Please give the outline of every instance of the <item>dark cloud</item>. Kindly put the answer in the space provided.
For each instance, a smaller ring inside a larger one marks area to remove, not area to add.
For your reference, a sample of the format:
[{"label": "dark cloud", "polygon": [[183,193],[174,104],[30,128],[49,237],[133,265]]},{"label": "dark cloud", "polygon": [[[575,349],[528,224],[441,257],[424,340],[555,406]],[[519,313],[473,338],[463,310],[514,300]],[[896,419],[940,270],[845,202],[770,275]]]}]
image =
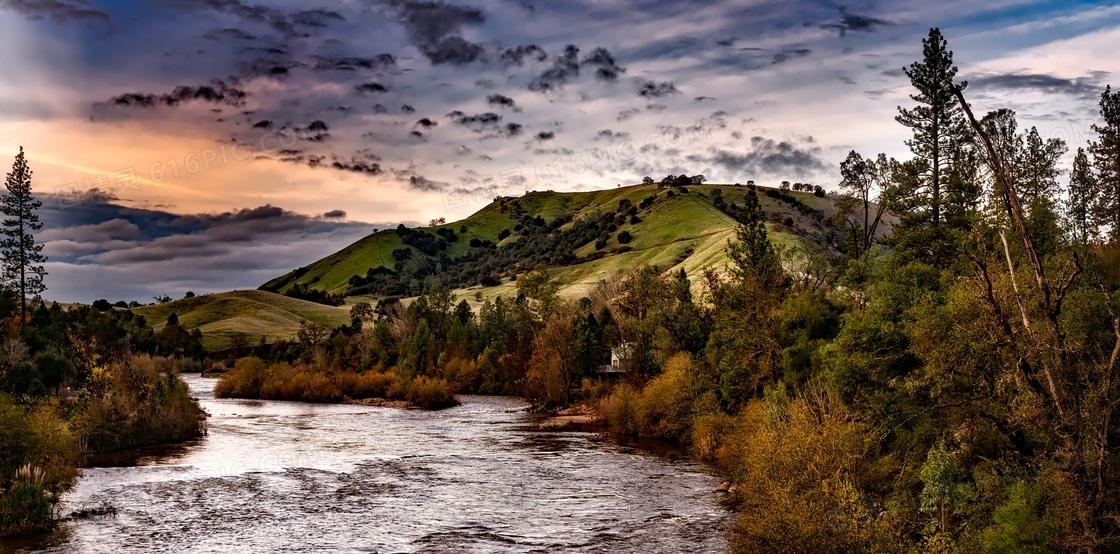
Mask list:
[{"label": "dark cloud", "polygon": [[597,47],[588,55],[582,61],[583,65],[596,66],[596,78],[603,81],[611,82],[616,81],[621,74],[625,73],[626,69],[618,65],[613,55],[606,49],[601,47]]},{"label": "dark cloud", "polygon": [[647,98],[658,98],[679,93],[673,82],[669,81],[658,83],[647,80],[639,84],[639,88],[638,95]]},{"label": "dark cloud", "polygon": [[0,7],[13,11],[33,20],[48,19],[57,23],[76,22],[100,22],[112,27],[111,17],[106,12],[88,7],[81,1],[52,0],[0,0]]},{"label": "dark cloud", "polygon": [[694,102],[700,103],[703,102],[709,102],[714,101],[717,99],[709,96],[698,96],[694,98]]},{"label": "dark cloud", "polygon": [[506,65],[511,65],[522,66],[526,61],[533,62],[543,62],[547,60],[547,53],[541,48],[534,44],[504,49],[499,56],[499,60]]},{"label": "dark cloud", "polygon": [[447,183],[434,181],[422,176],[417,175],[413,175],[408,178],[407,183],[409,187],[415,190],[425,191],[428,192],[441,190],[447,187]]},{"label": "dark cloud", "polygon": [[273,126],[273,122],[270,120],[261,120],[254,124],[252,128],[268,129]]},{"label": "dark cloud", "polygon": [[555,138],[555,133],[552,131],[542,131],[536,134],[536,139],[541,142],[551,140]]},{"label": "dark cloud", "polygon": [[383,70],[390,69],[396,66],[396,60],[391,54],[383,53],[371,58],[365,57],[337,57],[315,56],[316,63],[314,69],[324,71],[337,71],[354,72],[360,70]]},{"label": "dark cloud", "polygon": [[192,86],[178,86],[172,92],[159,95],[148,93],[126,93],[112,98],[104,104],[112,106],[149,108],[161,105],[171,107],[175,107],[190,101],[200,101],[223,104],[236,107],[244,105],[247,93],[241,89],[231,86],[217,79],[208,85]]},{"label": "dark cloud", "polygon": [[564,85],[570,80],[579,76],[580,68],[578,58],[580,49],[574,45],[570,44],[565,47],[563,54],[555,58],[552,66],[530,82],[528,88],[535,92],[548,92]]},{"label": "dark cloud", "polygon": [[343,219],[347,217],[347,212],[343,210],[333,210],[325,213],[321,216],[325,219]]},{"label": "dark cloud", "polygon": [[375,94],[388,92],[388,90],[384,85],[374,82],[369,82],[356,85],[354,86],[356,91],[362,94]]},{"label": "dark cloud", "polygon": [[430,129],[438,125],[438,123],[434,121],[429,118],[425,117],[417,121],[414,127],[419,126],[425,129]]},{"label": "dark cloud", "polygon": [[788,176],[802,178],[833,170],[833,166],[821,158],[821,148],[809,137],[800,141],[779,141],[759,136],[755,136],[750,139],[749,151],[732,151],[713,148],[706,161],[723,168],[731,174],[740,176],[767,175]]},{"label": "dark cloud", "polygon": [[388,4],[396,10],[402,23],[408,31],[413,43],[433,65],[447,64],[456,65],[468,64],[480,60],[485,52],[482,47],[463,38],[460,33],[464,27],[481,25],[486,20],[481,10],[472,7],[450,4],[435,0],[389,0]]},{"label": "dark cloud", "polygon": [[841,17],[840,21],[830,23],[822,24],[820,28],[829,29],[836,29],[841,37],[845,36],[847,32],[869,32],[881,27],[893,25],[890,21],[870,16],[858,14],[849,11],[847,7],[840,6],[838,9]]},{"label": "dark cloud", "polygon": [[474,115],[466,115],[458,111],[454,111],[447,115],[454,118],[455,123],[468,128],[477,133],[482,133],[499,125],[502,119],[501,115],[491,112]]},{"label": "dark cloud", "polygon": [[411,114],[416,112],[416,109],[412,106],[407,104],[403,104],[400,108],[402,112],[407,114]]},{"label": "dark cloud", "polygon": [[516,109],[516,103],[512,98],[496,93],[488,96],[487,98],[487,102],[490,107],[509,108]]},{"label": "dark cloud", "polygon": [[1094,97],[1100,94],[1103,80],[1110,75],[1105,72],[1095,72],[1083,77],[1073,78],[1063,78],[1048,74],[1029,73],[986,74],[968,79],[969,86],[977,90],[1000,91],[1033,90],[1053,94],[1066,94],[1079,97]]},{"label": "dark cloud", "polygon": [[348,161],[340,160],[335,160],[331,162],[330,167],[334,169],[344,171],[372,176],[381,174],[382,170],[380,164],[357,159],[352,159]]}]

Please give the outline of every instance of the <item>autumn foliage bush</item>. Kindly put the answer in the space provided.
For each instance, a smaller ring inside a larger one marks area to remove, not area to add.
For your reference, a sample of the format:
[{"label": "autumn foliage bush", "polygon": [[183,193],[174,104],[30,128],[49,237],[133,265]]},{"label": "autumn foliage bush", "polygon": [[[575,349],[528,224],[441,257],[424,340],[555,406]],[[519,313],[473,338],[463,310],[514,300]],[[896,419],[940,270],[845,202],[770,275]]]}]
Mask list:
[{"label": "autumn foliage bush", "polygon": [[215,388],[215,395],[220,398],[254,398],[268,400],[288,400],[325,403],[335,403],[350,399],[380,398],[406,401],[426,409],[437,409],[456,405],[453,386],[444,379],[424,376],[409,381],[395,372],[382,371],[375,369],[359,372],[324,369],[308,364],[268,363],[256,357],[239,359],[232,370],[221,377]]}]

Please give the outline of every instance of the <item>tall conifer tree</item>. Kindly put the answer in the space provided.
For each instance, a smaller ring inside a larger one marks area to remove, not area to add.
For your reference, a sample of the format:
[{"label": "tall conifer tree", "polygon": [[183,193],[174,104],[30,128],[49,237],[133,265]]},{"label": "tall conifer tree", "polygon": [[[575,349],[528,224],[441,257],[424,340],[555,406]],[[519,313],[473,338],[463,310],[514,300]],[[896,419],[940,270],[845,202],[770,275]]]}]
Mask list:
[{"label": "tall conifer tree", "polygon": [[44,279],[46,272],[43,265],[47,258],[42,252],[43,246],[35,242],[33,233],[43,228],[36,211],[42,204],[32,195],[31,184],[32,172],[27,163],[22,146],[5,183],[6,190],[0,200],[0,211],[5,217],[0,235],[0,258],[6,283],[19,295],[21,321],[26,319],[28,296],[37,297],[45,290]]}]

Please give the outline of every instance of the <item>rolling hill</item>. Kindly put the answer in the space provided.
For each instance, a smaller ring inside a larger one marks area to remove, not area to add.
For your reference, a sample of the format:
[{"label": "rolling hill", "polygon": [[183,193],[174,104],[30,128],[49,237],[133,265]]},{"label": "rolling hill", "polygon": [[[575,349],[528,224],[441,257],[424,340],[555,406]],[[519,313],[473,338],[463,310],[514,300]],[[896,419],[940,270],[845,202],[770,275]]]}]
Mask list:
[{"label": "rolling hill", "polygon": [[238,332],[246,333],[254,345],[264,336],[269,343],[281,338],[290,338],[295,336],[302,322],[306,320],[333,327],[350,322],[348,307],[334,307],[258,290],[242,290],[191,297],[161,304],[156,304],[131,309],[134,313],[144,316],[158,330],[162,329],[171,313],[175,313],[183,327],[189,329],[201,328],[203,335],[203,344],[209,350],[220,350],[227,347],[231,335]]},{"label": "rolling hill", "polygon": [[[512,248],[526,237],[527,219],[543,220],[546,232],[573,231],[583,223],[608,213],[619,213],[620,202],[626,202],[637,217],[628,216],[609,233],[607,241],[596,246],[595,235],[570,250],[574,257],[554,263],[539,259],[517,260],[489,268],[501,278],[500,285],[470,276],[452,283],[457,290],[481,291],[485,297],[512,291],[511,275],[529,270],[540,260],[549,265],[563,295],[578,296],[602,279],[640,263],[655,264],[666,269],[684,268],[691,278],[700,276],[705,268],[723,266],[726,262],[725,247],[737,224],[734,218],[718,205],[716,197],[722,197],[722,205],[742,204],[748,187],[725,185],[689,186],[686,193],[653,185],[639,185],[606,190],[574,193],[532,192],[517,198],[501,198],[461,221],[415,230],[438,240],[454,234],[454,242],[446,241],[445,248],[427,252],[415,245],[405,244],[410,238],[391,228],[369,235],[338,252],[264,284],[261,289],[288,295],[297,287],[342,295],[369,293],[354,285],[354,278],[377,272],[416,271],[420,264],[444,264],[432,273],[446,272],[448,263],[492,244],[495,251]],[[821,221],[834,213],[833,196],[818,197],[808,192],[784,192],[793,202],[768,196],[779,191],[759,186],[759,199],[771,222],[772,239],[777,243],[812,242],[828,248],[830,234],[835,234]],[[408,259],[398,264],[393,252],[409,251]],[[632,239],[625,245],[619,241],[625,231]],[[555,229],[549,223],[562,222]]]},{"label": "rolling hill", "polygon": [[[683,268],[697,287],[704,270],[727,265],[727,245],[738,223],[732,215],[747,196],[747,186],[710,184],[675,189],[652,184],[585,192],[532,192],[520,197],[501,197],[464,220],[423,228],[382,230],[365,237],[335,253],[267,282],[258,290],[215,294],[134,309],[152,321],[164,322],[173,310],[186,328],[202,328],[208,349],[223,349],[232,333],[243,332],[258,340],[261,335],[270,341],[294,336],[304,319],[333,327],[348,322],[348,309],[303,300],[330,295],[350,303],[385,296],[409,297],[438,281],[451,286],[458,296],[470,300],[517,294],[515,276],[545,263],[562,296],[576,298],[585,295],[601,281],[644,263],[675,271]],[[841,231],[828,225],[828,218],[835,214],[835,196],[757,187],[758,198],[769,223],[771,240],[781,245],[813,244],[836,256],[835,244]]]}]

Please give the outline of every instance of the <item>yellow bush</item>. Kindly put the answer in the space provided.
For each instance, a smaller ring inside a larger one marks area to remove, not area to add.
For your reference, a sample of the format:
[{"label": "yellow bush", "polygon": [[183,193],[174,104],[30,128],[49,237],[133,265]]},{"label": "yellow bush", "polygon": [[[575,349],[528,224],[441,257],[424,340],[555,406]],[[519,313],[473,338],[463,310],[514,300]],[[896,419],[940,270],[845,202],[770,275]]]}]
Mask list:
[{"label": "yellow bush", "polygon": [[823,391],[812,390],[786,403],[779,404],[754,401],[744,408],[734,441],[738,447],[736,470],[740,517],[732,532],[733,546],[736,552],[848,552],[869,550],[875,535],[875,522],[859,486],[866,438],[862,424],[854,420],[840,403]]},{"label": "yellow bush", "polygon": [[691,425],[694,384],[693,383],[693,362],[686,353],[678,353],[668,361],[662,373],[647,384],[641,393],[636,406],[637,432],[644,437],[677,440],[686,438]]},{"label": "yellow bush", "polygon": [[453,388],[443,379],[420,376],[413,380],[409,388],[408,401],[425,409],[438,409],[458,405]]}]

